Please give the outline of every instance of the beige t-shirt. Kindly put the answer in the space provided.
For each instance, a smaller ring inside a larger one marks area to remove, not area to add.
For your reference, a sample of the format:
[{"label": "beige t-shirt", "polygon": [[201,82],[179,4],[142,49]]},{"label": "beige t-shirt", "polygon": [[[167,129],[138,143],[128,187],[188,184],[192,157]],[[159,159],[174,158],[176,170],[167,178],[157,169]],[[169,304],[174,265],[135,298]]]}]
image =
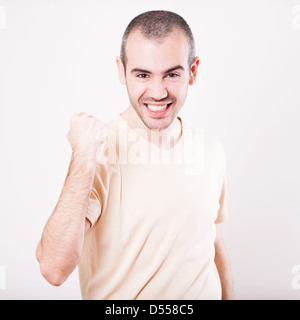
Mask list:
[{"label": "beige t-shirt", "polygon": [[180,140],[167,152],[145,138],[142,131],[132,130],[124,119],[119,115],[108,122],[110,131],[105,152],[99,161],[90,198],[87,216],[92,225],[86,236],[81,260],[79,266],[79,275],[82,295],[82,299],[221,299],[221,289],[219,277],[214,261],[214,242],[216,234],[216,224],[227,219],[226,194],[226,178],[225,155],[220,143],[204,131],[194,129],[179,117],[182,131]]}]

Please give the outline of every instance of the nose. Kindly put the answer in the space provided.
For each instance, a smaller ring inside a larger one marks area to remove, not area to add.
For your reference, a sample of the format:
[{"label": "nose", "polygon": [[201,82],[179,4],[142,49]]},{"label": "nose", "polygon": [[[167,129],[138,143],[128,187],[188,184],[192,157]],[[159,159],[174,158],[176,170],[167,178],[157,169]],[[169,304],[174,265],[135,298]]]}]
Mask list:
[{"label": "nose", "polygon": [[148,89],[148,94],[153,100],[157,100],[158,101],[163,99],[167,97],[168,95],[168,93],[163,80],[159,79],[155,79],[150,85]]}]

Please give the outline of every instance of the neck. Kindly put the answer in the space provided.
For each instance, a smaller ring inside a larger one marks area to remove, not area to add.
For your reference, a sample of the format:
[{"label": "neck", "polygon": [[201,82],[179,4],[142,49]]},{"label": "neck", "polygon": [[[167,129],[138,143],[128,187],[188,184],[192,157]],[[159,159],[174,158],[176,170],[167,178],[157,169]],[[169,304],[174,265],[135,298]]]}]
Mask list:
[{"label": "neck", "polygon": [[169,127],[162,130],[152,129],[152,130],[147,127],[136,112],[134,108],[130,105],[124,112],[120,114],[122,118],[126,121],[129,127],[134,130],[143,130],[147,135],[147,139],[158,146],[165,149],[169,149],[172,145],[176,145],[179,140],[180,140],[182,132],[181,122],[178,117],[175,118]]}]

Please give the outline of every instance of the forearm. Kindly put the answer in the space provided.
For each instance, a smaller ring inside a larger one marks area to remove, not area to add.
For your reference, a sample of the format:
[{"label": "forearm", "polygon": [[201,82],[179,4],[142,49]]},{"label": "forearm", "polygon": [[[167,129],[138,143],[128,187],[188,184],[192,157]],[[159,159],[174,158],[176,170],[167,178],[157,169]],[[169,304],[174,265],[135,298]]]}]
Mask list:
[{"label": "forearm", "polygon": [[228,257],[226,253],[227,252],[221,252],[223,253],[217,252],[215,258],[215,262],[219,275],[221,283],[222,291],[222,300],[231,300],[234,298],[233,293],[233,286],[232,279],[231,270]]},{"label": "forearm", "polygon": [[73,153],[68,172],[63,189],[57,204],[43,231],[42,237],[36,252],[37,258],[40,263],[41,271],[45,278],[54,285],[58,285],[66,279],[79,262],[81,251],[83,246],[86,214],[90,193],[92,189],[96,165],[96,161],[92,158],[78,154]]},{"label": "forearm", "polygon": [[217,237],[215,243],[215,264],[219,274],[222,290],[222,300],[230,300],[234,299],[233,286],[233,282],[230,264],[228,255],[222,238],[220,226],[217,226]]}]

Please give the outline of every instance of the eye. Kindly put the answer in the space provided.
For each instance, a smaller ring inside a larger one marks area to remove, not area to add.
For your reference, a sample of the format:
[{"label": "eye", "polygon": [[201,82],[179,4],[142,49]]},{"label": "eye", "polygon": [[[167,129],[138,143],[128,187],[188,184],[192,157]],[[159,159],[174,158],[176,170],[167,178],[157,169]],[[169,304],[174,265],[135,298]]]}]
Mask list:
[{"label": "eye", "polygon": [[170,78],[174,78],[179,77],[179,75],[175,73],[170,73],[166,76]]},{"label": "eye", "polygon": [[138,74],[137,77],[138,78],[144,79],[148,77],[148,75],[146,74]]}]

